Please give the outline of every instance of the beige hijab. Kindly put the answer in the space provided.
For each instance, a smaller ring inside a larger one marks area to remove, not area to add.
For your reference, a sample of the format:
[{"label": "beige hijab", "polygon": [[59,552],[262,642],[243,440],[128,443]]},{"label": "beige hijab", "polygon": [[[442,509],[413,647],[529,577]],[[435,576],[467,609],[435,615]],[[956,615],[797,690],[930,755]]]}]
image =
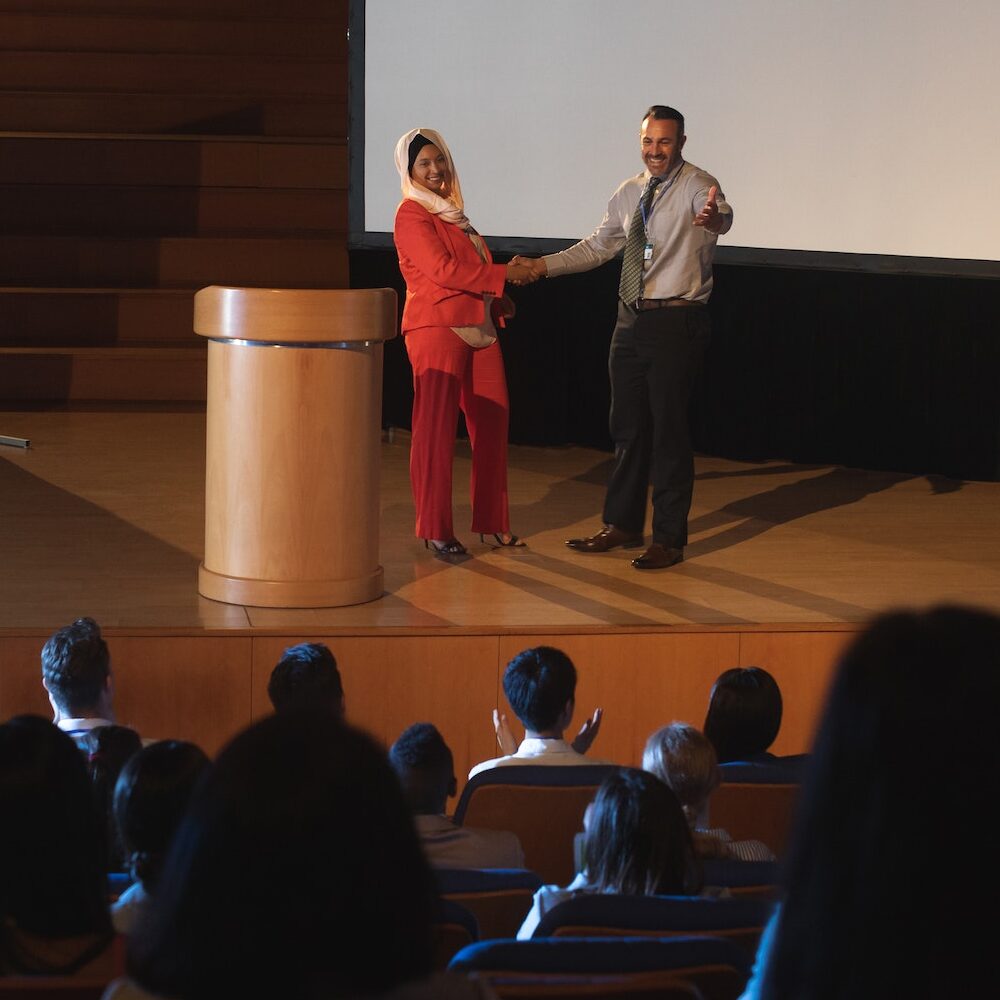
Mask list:
[{"label": "beige hijab", "polygon": [[[440,216],[443,220],[468,231],[470,223],[464,212],[464,203],[458,176],[450,151],[443,139],[437,131],[426,128],[416,128],[405,133],[398,141],[395,150],[395,163],[400,176],[403,200],[415,200],[433,214]],[[451,176],[451,193],[447,199],[443,198],[418,184],[410,177],[408,169],[408,157],[410,143],[418,134],[422,135],[437,147],[445,156]]]}]

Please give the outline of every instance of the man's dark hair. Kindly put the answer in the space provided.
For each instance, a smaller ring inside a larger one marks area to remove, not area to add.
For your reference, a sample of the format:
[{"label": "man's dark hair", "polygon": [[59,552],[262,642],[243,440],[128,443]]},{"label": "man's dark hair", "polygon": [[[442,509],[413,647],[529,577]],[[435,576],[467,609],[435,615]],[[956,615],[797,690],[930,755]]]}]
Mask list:
[{"label": "man's dark hair", "polygon": [[73,716],[94,707],[106,686],[110,671],[110,655],[99,626],[92,618],[84,617],[55,632],[44,645],[41,654],[42,675],[45,686],[61,712]]},{"label": "man's dark hair", "polygon": [[275,710],[280,711],[297,707],[327,707],[339,716],[343,713],[343,686],[335,658],[327,646],[321,643],[303,643],[286,648],[281,659],[272,671],[268,686],[268,694]]},{"label": "man's dark hair", "polygon": [[703,731],[715,748],[720,763],[752,759],[766,752],[777,736],[781,723],[783,706],[780,690],[773,676],[762,668],[753,666],[727,670],[720,675],[713,686]]},{"label": "man's dark hair", "polygon": [[683,114],[670,106],[662,105],[651,105],[642,118],[642,123],[651,118],[658,120],[677,121],[679,124],[679,135],[685,135],[685,122]]},{"label": "man's dark hair", "polygon": [[553,647],[542,646],[526,649],[515,656],[507,666],[503,680],[504,692],[514,712],[525,727],[536,732],[552,728],[557,722],[567,703],[574,698],[577,677],[574,665],[565,653]]},{"label": "man's dark hair", "polygon": [[422,722],[409,726],[400,736],[389,750],[389,760],[398,777],[405,796],[413,812],[417,814],[434,814],[443,812],[448,796],[453,793],[455,781],[453,755],[437,728],[432,723]]}]

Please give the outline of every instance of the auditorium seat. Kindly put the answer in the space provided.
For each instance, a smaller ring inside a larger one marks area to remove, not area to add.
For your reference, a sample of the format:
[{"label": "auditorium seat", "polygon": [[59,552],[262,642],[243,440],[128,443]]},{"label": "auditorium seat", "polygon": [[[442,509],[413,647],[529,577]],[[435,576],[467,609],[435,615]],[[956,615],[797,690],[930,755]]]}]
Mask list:
[{"label": "auditorium seat", "polygon": [[475,917],[479,928],[479,935],[482,939],[513,937],[529,911],[534,893],[543,883],[536,873],[520,869],[438,869],[434,872],[440,896],[466,907]]},{"label": "auditorium seat", "polygon": [[518,837],[524,850],[526,867],[538,874],[545,883],[566,885],[574,878],[573,837],[582,828],[583,814],[605,776],[617,770],[614,765],[589,765],[568,767],[529,765],[497,768],[481,772],[470,779],[463,790],[454,817],[459,825],[513,831]]}]

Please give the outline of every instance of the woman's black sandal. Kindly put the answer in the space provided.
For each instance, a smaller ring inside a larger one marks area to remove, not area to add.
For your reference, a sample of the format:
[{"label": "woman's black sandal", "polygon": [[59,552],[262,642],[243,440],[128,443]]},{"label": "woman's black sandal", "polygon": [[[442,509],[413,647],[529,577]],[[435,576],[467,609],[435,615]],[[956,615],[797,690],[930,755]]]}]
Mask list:
[{"label": "woman's black sandal", "polygon": [[436,556],[444,558],[466,555],[467,551],[463,544],[453,537],[452,539],[441,541],[433,539],[424,539],[425,548],[434,552]]},{"label": "woman's black sandal", "polygon": [[[509,539],[505,539],[503,533],[493,533],[489,536],[495,541],[488,544],[501,548],[510,547],[526,547],[526,544],[518,535],[510,534]],[[480,533],[481,542],[485,544],[486,534]]]}]

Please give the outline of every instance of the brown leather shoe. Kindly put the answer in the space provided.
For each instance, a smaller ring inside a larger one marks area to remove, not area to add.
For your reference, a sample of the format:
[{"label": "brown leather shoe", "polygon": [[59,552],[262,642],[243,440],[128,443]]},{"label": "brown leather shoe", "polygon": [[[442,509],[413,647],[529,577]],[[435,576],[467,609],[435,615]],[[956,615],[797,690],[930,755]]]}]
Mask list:
[{"label": "brown leather shoe", "polygon": [[658,569],[664,569],[683,561],[683,548],[667,548],[658,543],[654,543],[649,546],[644,554],[631,562],[634,567],[641,570]]},{"label": "brown leather shoe", "polygon": [[599,532],[592,536],[567,540],[566,545],[578,552],[600,553],[605,552],[620,546],[626,548],[640,548],[644,540],[642,534],[629,533],[612,525],[605,525]]}]

